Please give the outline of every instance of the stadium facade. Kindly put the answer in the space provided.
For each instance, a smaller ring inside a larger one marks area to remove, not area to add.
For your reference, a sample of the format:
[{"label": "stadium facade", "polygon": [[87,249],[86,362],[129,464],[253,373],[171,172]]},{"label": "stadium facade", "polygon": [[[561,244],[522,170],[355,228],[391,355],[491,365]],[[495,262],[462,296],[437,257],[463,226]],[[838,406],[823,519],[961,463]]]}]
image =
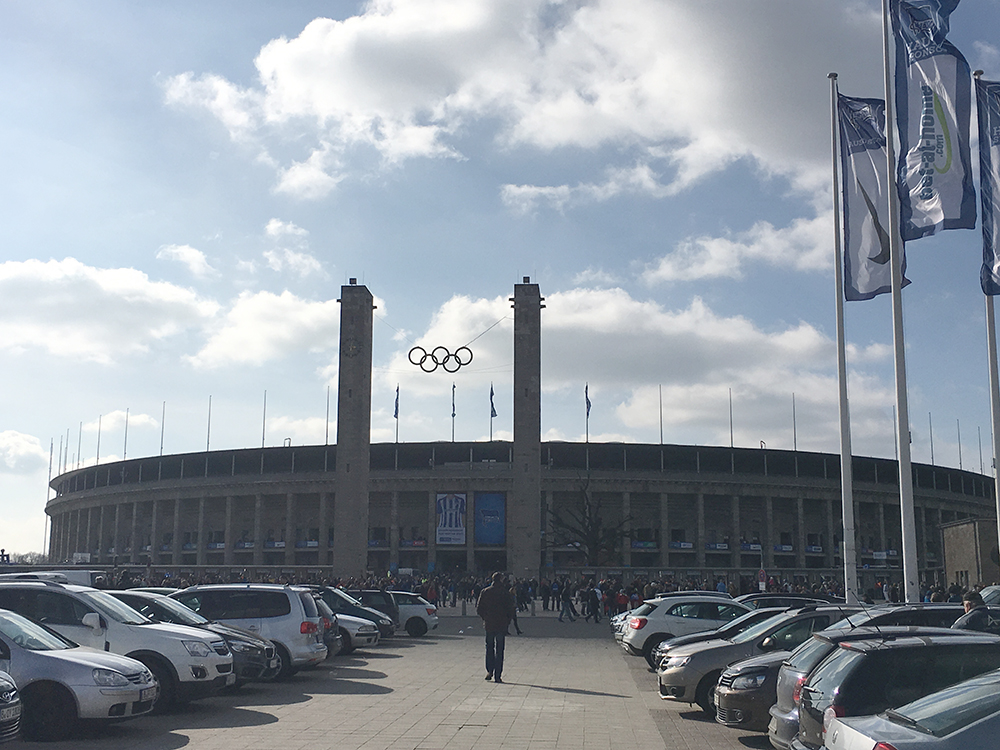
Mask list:
[{"label": "stadium facade", "polygon": [[[347,576],[409,569],[425,572],[486,572],[502,568],[524,577],[583,572],[725,579],[755,578],[761,569],[782,579],[842,578],[840,456],[832,454],[782,450],[647,444],[542,442],[540,438],[542,297],[527,277],[514,289],[514,441],[370,444],[373,295],[353,280],[342,288],[337,444],[215,451],[131,459],[72,470],[51,480],[55,496],[48,503],[50,560],[218,573],[268,568]],[[888,459],[853,457],[856,544],[861,587],[872,586],[878,580],[901,580],[901,534],[897,463]],[[994,514],[993,478],[977,473],[929,465],[913,464],[918,562],[922,581],[943,581],[942,524]],[[586,559],[586,545],[552,521],[581,511],[586,500],[605,528],[622,530],[617,546],[600,560]]]}]

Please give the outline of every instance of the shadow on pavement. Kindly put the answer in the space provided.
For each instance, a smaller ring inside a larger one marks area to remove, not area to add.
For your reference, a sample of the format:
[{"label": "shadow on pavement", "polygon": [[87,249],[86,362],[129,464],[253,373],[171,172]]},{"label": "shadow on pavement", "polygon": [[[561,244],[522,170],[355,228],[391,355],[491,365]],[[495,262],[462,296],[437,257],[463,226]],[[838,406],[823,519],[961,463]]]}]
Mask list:
[{"label": "shadow on pavement", "polygon": [[617,698],[625,698],[630,697],[625,695],[595,691],[571,688],[561,688],[535,685],[527,683],[518,683],[505,680],[505,684],[529,687],[536,689],[570,694],[594,696]]},{"label": "shadow on pavement", "polygon": [[771,744],[766,733],[764,734],[757,734],[742,736],[737,739],[742,745],[755,750],[770,750]]}]

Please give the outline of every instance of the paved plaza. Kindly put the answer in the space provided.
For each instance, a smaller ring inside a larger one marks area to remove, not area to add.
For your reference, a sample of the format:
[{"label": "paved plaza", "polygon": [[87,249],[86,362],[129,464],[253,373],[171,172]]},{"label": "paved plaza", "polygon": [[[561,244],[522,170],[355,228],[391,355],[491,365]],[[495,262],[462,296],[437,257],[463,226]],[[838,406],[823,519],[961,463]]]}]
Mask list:
[{"label": "paved plaza", "polygon": [[[443,608],[440,627],[424,638],[397,637],[371,650],[333,658],[318,669],[299,673],[290,682],[248,686],[235,693],[197,702],[169,715],[148,717],[89,732],[83,737],[45,747],[121,750],[170,750],[176,748],[223,750],[274,748],[278,750],[417,750],[499,748],[517,750],[606,750],[610,748],[770,748],[765,736],[732,731],[706,719],[699,709],[658,699],[656,681],[643,659],[625,656],[612,637],[606,619],[597,625],[581,620],[559,623],[554,613],[537,610],[535,616],[525,613],[519,619],[524,635],[508,637],[503,685],[485,681],[483,630],[470,605],[467,617],[459,609]],[[37,746],[15,741],[9,748]]]}]

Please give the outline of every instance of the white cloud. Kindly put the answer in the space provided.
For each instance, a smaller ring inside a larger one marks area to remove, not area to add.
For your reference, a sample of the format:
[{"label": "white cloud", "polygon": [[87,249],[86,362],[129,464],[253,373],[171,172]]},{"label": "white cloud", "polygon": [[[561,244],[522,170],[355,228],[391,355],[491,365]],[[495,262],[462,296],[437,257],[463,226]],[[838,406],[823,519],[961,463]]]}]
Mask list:
[{"label": "white cloud", "polygon": [[219,327],[211,333],[205,345],[195,356],[187,358],[198,368],[212,368],[235,364],[260,365],[267,361],[300,351],[324,351],[335,347],[339,338],[339,307],[334,300],[319,302],[302,299],[287,291],[278,295],[263,291],[258,293],[242,292],[226,313]]},{"label": "white cloud", "polygon": [[89,433],[103,432],[107,430],[114,431],[123,431],[127,420],[129,430],[140,429],[158,429],[160,425],[159,421],[153,416],[141,413],[126,412],[126,410],[115,410],[83,424],[82,430]]},{"label": "white cloud", "polygon": [[218,306],[212,301],[201,298],[193,291],[167,283],[151,281],[146,274],[131,268],[104,269],[88,266],[72,258],[59,261],[10,261],[0,264],[0,348],[16,352],[38,348],[56,356],[94,361],[107,364],[123,357],[147,351],[155,343],[202,324],[214,315]]},{"label": "white cloud", "polygon": [[620,280],[612,274],[602,269],[598,269],[589,267],[583,271],[576,274],[572,280],[573,284],[579,286],[611,286],[617,284]]},{"label": "white cloud", "polygon": [[[256,60],[259,84],[243,88],[213,74],[185,73],[167,80],[164,94],[171,105],[199,108],[214,115],[238,142],[254,141],[279,174],[278,190],[305,198],[323,198],[355,167],[355,158],[373,150],[387,166],[412,158],[459,158],[458,142],[472,123],[490,123],[501,146],[592,151],[610,145],[623,156],[605,183],[584,181],[575,187],[506,186],[503,197],[514,206],[541,199],[555,206],[605,199],[628,190],[666,196],[739,159],[749,158],[765,172],[789,176],[798,187],[813,191],[826,183],[826,139],[815,136],[829,130],[824,76],[833,68],[860,87],[878,86],[880,49],[878,14],[859,0],[803,3],[793,0],[746,4],[709,0],[597,0],[582,4],[551,0],[375,0],[361,14],[340,21],[320,18],[309,23],[296,38],[278,38],[263,46]],[[662,181],[646,162],[656,158],[671,174]],[[290,143],[299,156],[273,156]]]},{"label": "white cloud", "polygon": [[[325,437],[327,425],[324,417],[314,417],[299,419],[283,416],[267,418],[267,427],[268,445],[282,445],[286,439],[290,439],[293,445],[323,445]],[[329,425],[331,443],[335,443],[336,431],[336,424],[335,415],[332,415]]]},{"label": "white cloud", "polygon": [[215,269],[209,264],[204,253],[188,245],[167,245],[160,248],[156,255],[157,259],[174,260],[183,263],[195,277],[202,278],[215,274]]},{"label": "white cloud", "polygon": [[290,222],[284,222],[276,218],[270,219],[265,227],[265,232],[268,237],[277,239],[288,236],[297,237],[306,237],[310,232]]},{"label": "white cloud", "polygon": [[266,251],[263,254],[269,268],[279,272],[286,270],[303,278],[316,274],[327,276],[320,261],[310,254],[291,250],[286,248]]},{"label": "white cloud", "polygon": [[649,284],[672,281],[689,281],[708,278],[741,278],[744,266],[752,261],[801,270],[825,271],[832,265],[829,245],[832,234],[832,218],[828,213],[809,219],[796,219],[787,227],[777,228],[765,221],[758,222],[748,230],[729,237],[702,236],[688,239],[642,272],[642,280]]},{"label": "white cloud", "polygon": [[42,446],[40,441],[37,437],[11,430],[0,431],[0,472],[22,474],[34,472],[46,466],[49,459],[49,451]]}]

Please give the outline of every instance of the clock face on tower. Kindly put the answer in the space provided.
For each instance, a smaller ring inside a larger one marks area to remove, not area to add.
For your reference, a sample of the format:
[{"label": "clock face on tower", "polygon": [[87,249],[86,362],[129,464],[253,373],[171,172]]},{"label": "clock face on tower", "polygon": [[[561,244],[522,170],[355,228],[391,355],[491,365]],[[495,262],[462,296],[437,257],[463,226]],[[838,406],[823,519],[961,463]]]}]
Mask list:
[{"label": "clock face on tower", "polygon": [[360,353],[361,349],[361,345],[357,338],[349,337],[344,341],[343,352],[347,357],[353,357]]}]

